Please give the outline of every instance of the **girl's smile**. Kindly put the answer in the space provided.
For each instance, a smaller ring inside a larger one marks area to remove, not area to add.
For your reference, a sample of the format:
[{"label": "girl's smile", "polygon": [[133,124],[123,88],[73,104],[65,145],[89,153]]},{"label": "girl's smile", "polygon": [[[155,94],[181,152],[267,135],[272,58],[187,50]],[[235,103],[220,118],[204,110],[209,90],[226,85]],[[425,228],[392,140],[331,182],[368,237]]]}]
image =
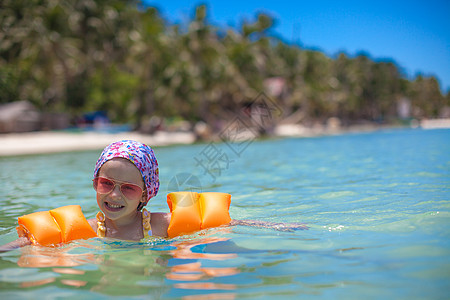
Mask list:
[{"label": "girl's smile", "polygon": [[107,201],[104,202],[106,208],[109,210],[114,212],[119,211],[123,208],[125,207],[125,206],[117,204],[114,204]]}]

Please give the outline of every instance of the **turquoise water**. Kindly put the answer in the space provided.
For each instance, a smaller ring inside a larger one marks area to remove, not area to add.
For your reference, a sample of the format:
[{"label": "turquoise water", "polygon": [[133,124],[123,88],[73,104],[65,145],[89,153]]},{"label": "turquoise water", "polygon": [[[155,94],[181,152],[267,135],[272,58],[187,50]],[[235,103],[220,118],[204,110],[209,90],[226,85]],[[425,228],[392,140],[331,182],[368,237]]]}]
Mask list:
[{"label": "turquoise water", "polygon": [[[168,211],[165,199],[168,190],[185,189],[228,192],[232,194],[231,216],[235,219],[246,219],[276,222],[303,222],[309,229],[289,232],[244,226],[214,229],[172,240],[154,239],[138,243],[96,239],[75,242],[60,248],[27,247],[0,255],[0,299],[39,298],[108,299],[112,296],[119,298],[159,298],[229,299],[238,298],[281,299],[315,298],[322,299],[378,299],[387,297],[397,299],[448,299],[450,277],[450,130],[390,130],[370,133],[301,139],[289,139],[242,142],[238,144],[198,145],[156,148],[162,177],[160,194],[148,204],[151,211]],[[19,157],[0,158],[1,207],[0,212],[0,244],[16,239],[15,225],[18,215],[75,203],[80,204],[87,217],[93,217],[97,211],[94,191],[91,186],[91,171],[100,151]],[[212,163],[205,158],[221,158]]]}]

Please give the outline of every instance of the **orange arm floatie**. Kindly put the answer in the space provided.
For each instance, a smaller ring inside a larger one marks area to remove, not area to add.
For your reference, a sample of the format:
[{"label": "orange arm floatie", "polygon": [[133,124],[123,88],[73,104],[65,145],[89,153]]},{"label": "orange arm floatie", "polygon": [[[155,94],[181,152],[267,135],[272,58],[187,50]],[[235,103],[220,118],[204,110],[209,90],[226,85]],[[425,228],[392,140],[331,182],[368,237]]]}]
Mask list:
[{"label": "orange arm floatie", "polygon": [[174,237],[183,234],[191,233],[195,231],[227,224],[231,221],[229,213],[229,208],[231,201],[231,194],[212,192],[203,193],[189,192],[174,192],[167,195],[167,202],[172,214],[170,223],[167,231],[169,237]]},{"label": "orange arm floatie", "polygon": [[73,240],[91,238],[97,236],[84,216],[79,205],[70,205],[47,211],[37,212],[19,217],[17,231],[20,237],[26,236],[33,244],[48,245],[56,245],[62,243],[66,243]]}]

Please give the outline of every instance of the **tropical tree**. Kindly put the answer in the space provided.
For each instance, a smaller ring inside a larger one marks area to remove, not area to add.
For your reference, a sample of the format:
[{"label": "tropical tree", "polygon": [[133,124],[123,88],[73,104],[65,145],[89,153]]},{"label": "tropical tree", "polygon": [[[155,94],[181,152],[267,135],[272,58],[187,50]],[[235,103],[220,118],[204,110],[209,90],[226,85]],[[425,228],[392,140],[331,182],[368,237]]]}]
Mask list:
[{"label": "tropical tree", "polygon": [[409,98],[411,99],[413,111],[413,116],[417,118],[422,118],[439,117],[440,110],[449,104],[446,100],[442,94],[440,90],[439,83],[434,76],[426,77],[420,74],[419,74],[411,84],[410,90],[408,94]]},{"label": "tropical tree", "polygon": [[365,52],[352,57],[342,52],[332,58],[317,50],[305,49],[298,45],[285,43],[271,34],[276,22],[270,15],[261,13],[255,15],[254,21],[243,20],[238,28],[222,28],[211,25],[206,5],[197,5],[191,19],[185,23],[173,25],[164,20],[156,9],[132,0],[2,0],[0,14],[0,103],[26,99],[31,101],[45,112],[65,112],[74,117],[87,111],[104,110],[114,122],[133,122],[137,129],[153,116],[164,118],[180,118],[191,122],[204,121],[216,130],[227,120],[267,88],[267,80],[275,77],[283,83],[284,92],[273,99],[289,117],[288,121],[312,123],[325,121],[330,117],[338,117],[346,124],[362,120],[385,122],[396,118],[396,103],[402,99],[410,99],[413,117],[422,118],[446,115],[444,107],[450,107],[449,92],[444,97],[436,77],[420,75],[410,81],[394,61],[375,61]]}]

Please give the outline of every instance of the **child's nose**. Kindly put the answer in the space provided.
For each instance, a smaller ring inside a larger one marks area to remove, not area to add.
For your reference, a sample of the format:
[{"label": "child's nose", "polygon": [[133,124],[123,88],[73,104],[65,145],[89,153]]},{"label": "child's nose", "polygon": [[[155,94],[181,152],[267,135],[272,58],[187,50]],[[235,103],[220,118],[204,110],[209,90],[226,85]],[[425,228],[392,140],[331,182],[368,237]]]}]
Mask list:
[{"label": "child's nose", "polygon": [[121,197],[120,185],[119,187],[119,185],[115,185],[115,186],[111,193],[111,196]]}]

